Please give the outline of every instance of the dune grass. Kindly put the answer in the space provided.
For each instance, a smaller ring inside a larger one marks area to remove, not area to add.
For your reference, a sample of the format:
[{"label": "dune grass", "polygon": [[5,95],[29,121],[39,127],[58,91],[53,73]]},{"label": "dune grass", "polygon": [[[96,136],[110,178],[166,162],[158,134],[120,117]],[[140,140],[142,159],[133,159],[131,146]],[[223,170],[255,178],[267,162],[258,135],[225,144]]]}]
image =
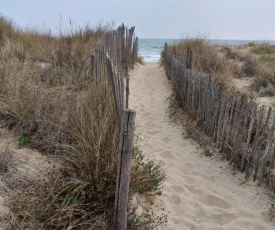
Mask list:
[{"label": "dune grass", "polygon": [[[187,36],[182,39],[176,44],[173,46],[168,46],[168,49],[172,50],[176,46],[177,56],[183,56],[186,61],[188,47],[192,48],[192,70],[199,75],[208,74],[212,75],[217,82],[218,80],[221,84],[228,85],[228,79],[233,77],[237,77],[240,71],[240,67],[236,66],[231,62],[227,62],[225,58],[219,55],[218,54],[215,47],[208,42],[205,36],[199,35],[195,37],[191,37]],[[229,53],[232,55],[232,52]],[[162,57],[161,63],[163,59]]]},{"label": "dune grass", "polygon": [[[220,46],[211,45],[205,37],[198,35],[200,36],[190,37],[187,36],[175,45],[177,51],[177,55],[186,57],[188,47],[192,48],[193,56],[193,72],[200,74],[209,74],[213,76],[215,80],[229,87],[234,87],[231,78],[238,78],[253,77],[254,81],[252,88],[252,90],[258,92],[260,96],[271,96],[275,95],[275,63],[274,65],[275,46],[267,43],[260,44],[248,43],[244,48],[248,51],[244,53],[240,47]],[[168,48],[172,51],[173,47],[171,44]],[[161,60],[162,63],[163,58]]]},{"label": "dune grass", "polygon": [[[87,25],[83,28],[78,27],[67,34],[54,37],[48,32],[36,30],[24,30],[17,28],[13,22],[0,15],[0,126],[14,132],[19,138],[19,147],[35,148],[43,153],[58,159],[58,167],[48,172],[46,178],[32,181],[32,185],[27,188],[24,181],[14,182],[12,175],[6,177],[5,181],[10,190],[14,191],[13,198],[8,201],[12,213],[9,222],[9,229],[111,229],[116,181],[117,154],[119,141],[119,129],[113,100],[107,82],[96,83],[91,72],[90,57],[96,42],[111,28],[103,25],[93,28]],[[161,169],[155,162],[146,160],[141,152],[134,155],[131,176],[130,193],[152,193],[159,194],[162,183],[165,177]]]}]

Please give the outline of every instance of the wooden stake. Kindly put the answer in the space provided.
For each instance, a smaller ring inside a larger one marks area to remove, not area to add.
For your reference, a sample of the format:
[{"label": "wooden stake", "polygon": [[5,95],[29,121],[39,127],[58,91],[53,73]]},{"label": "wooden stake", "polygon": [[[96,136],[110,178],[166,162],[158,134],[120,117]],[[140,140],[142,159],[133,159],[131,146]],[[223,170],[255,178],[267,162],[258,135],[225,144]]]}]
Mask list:
[{"label": "wooden stake", "polygon": [[118,161],[117,175],[116,190],[115,203],[114,222],[115,230],[125,230],[127,223],[127,216],[128,198],[130,175],[130,168],[132,157],[133,146],[134,128],[136,112],[133,110],[128,110],[124,109],[123,114],[122,125],[120,137],[120,143]]}]

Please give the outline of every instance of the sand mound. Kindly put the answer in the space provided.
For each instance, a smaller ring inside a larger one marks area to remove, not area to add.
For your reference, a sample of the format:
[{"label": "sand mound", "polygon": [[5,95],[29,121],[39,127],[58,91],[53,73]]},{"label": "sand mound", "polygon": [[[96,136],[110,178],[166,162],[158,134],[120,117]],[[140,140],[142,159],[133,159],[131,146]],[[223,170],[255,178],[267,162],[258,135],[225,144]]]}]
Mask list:
[{"label": "sand mound", "polygon": [[[42,180],[47,177],[48,173],[55,167],[56,163],[51,159],[43,155],[37,151],[26,148],[19,148],[18,139],[14,137],[12,133],[4,129],[0,129],[0,195],[0,230],[5,229],[8,224],[9,218],[6,217],[11,214],[10,207],[8,207],[8,200],[13,198],[18,188],[20,191],[21,186],[29,187],[31,189],[36,183],[36,181]],[[10,186],[7,186],[5,182],[9,181]]]}]

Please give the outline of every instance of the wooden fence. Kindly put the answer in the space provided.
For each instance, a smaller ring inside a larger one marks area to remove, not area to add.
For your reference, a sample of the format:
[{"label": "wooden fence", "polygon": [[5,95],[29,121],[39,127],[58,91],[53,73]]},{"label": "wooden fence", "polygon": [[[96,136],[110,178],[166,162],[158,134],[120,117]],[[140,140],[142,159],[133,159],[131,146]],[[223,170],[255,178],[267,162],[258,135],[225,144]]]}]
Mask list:
[{"label": "wooden fence", "polygon": [[106,33],[101,41],[97,43],[95,49],[95,53],[91,57],[91,61],[92,71],[94,79],[98,82],[108,80],[110,86],[112,91],[115,102],[116,109],[120,124],[121,124],[122,116],[124,107],[128,110],[129,100],[129,78],[128,74],[130,66],[132,69],[137,59],[138,45],[138,38],[134,36],[134,31],[135,27],[127,28],[122,24],[117,30]]},{"label": "wooden fence", "polygon": [[165,69],[168,79],[171,79],[176,96],[181,99],[183,109],[194,119],[202,130],[213,139],[217,147],[225,153],[229,161],[234,163],[241,171],[246,173],[246,177],[252,175],[254,180],[258,179],[260,183],[264,183],[275,191],[275,145],[274,141],[275,117],[272,118],[272,108],[263,105],[259,106],[250,98],[246,95],[241,93],[234,93],[220,84],[216,83],[214,78],[210,75],[198,76],[192,72],[192,52],[189,47],[186,60],[182,57],[176,56],[176,49],[171,52],[168,51],[166,43],[164,49],[164,63]]},{"label": "wooden fence", "polygon": [[114,210],[114,226],[115,230],[122,230],[126,229],[127,221],[128,196],[130,176],[130,166],[132,158],[133,142],[135,117],[136,111],[128,109],[129,101],[129,80],[128,71],[131,66],[132,69],[137,59],[138,39],[134,37],[134,26],[129,29],[122,24],[117,30],[106,33],[101,41],[96,44],[95,53],[91,55],[91,65],[93,78],[98,83],[108,83],[109,89],[112,93],[115,105],[117,115],[120,127],[120,139],[118,159],[116,190]]}]

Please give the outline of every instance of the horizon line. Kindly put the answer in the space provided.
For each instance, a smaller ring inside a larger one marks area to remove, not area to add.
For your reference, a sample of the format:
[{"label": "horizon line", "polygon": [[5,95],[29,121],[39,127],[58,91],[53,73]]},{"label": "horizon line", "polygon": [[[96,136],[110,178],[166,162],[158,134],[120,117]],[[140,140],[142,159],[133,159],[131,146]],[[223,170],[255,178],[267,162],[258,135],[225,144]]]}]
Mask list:
[{"label": "horizon line", "polygon": [[[233,38],[204,38],[207,40],[225,40],[246,41],[275,41],[275,39],[249,39]],[[181,40],[185,38],[160,38],[144,37],[139,37],[139,39],[148,39],[155,40],[153,39],[168,40]]]}]

